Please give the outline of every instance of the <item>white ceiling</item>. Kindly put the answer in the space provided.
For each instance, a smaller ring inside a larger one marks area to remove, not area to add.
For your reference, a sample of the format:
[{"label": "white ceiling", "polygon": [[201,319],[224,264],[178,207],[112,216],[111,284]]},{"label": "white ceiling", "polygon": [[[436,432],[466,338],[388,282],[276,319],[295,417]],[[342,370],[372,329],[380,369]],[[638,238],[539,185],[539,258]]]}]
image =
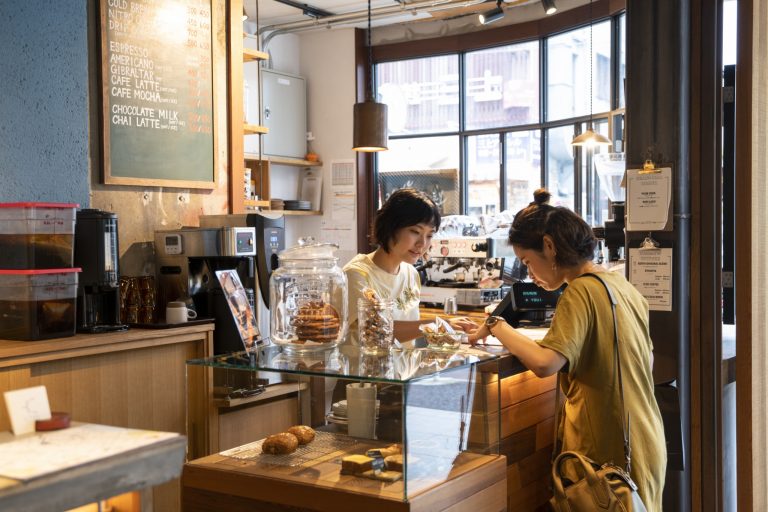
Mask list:
[{"label": "white ceiling", "polygon": [[[495,7],[495,0],[466,0],[447,9],[440,9],[430,13],[424,12],[416,16],[411,13],[398,13],[385,17],[378,17],[374,15],[373,26],[381,26],[412,21],[438,18],[442,19],[475,14]],[[256,19],[257,7],[258,2],[258,12],[259,26],[269,26],[313,19],[304,15],[300,9],[282,4],[274,0],[243,0],[246,12],[252,21]],[[336,14],[363,13],[367,12],[367,2],[359,0],[295,0],[301,4],[306,4]],[[371,7],[375,14],[376,9],[395,6],[399,3],[404,3],[396,0],[371,0]],[[540,0],[505,0],[505,9],[540,2]],[[367,23],[364,19],[354,26],[364,27]],[[405,6],[416,0],[404,0]],[[435,6],[440,7],[441,1],[432,2]],[[569,3],[569,0],[559,0],[563,3]]]}]

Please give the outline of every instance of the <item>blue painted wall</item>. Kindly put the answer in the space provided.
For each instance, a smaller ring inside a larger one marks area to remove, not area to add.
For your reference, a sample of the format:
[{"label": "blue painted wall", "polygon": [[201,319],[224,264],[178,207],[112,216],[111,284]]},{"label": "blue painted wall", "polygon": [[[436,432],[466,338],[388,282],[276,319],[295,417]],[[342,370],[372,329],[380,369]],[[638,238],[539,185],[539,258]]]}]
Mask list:
[{"label": "blue painted wall", "polygon": [[46,1],[42,0],[0,0],[0,202],[31,201],[75,202],[84,207],[89,206],[90,182],[88,128],[88,31],[87,0]]}]

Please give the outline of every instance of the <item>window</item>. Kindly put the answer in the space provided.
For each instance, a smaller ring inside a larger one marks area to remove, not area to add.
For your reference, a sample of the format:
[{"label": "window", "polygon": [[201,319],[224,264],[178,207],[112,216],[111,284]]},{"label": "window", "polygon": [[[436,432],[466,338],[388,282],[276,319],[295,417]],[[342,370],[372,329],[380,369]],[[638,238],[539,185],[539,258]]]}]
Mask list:
[{"label": "window", "polygon": [[535,41],[467,53],[465,60],[465,77],[466,89],[465,112],[467,130],[531,124],[539,122],[539,42]]},{"label": "window", "polygon": [[377,64],[376,71],[378,101],[388,104],[388,128],[390,136],[413,134],[422,134],[444,132],[456,132],[459,128],[459,96],[458,59],[456,55],[449,55]]},{"label": "window", "polygon": [[534,189],[545,185],[553,195],[552,203],[573,208],[592,224],[602,224],[609,208],[607,197],[594,170],[592,153],[569,145],[575,134],[586,130],[586,122],[591,119],[596,130],[618,141],[616,151],[621,151],[623,109],[623,80],[625,67],[624,14],[592,24],[592,52],[590,53],[590,26],[582,26],[544,38],[443,55],[377,63],[375,71],[378,99],[389,106],[390,150],[375,155],[380,201],[397,186],[415,186],[441,200],[443,214],[488,215],[505,210],[518,211],[531,201]]}]

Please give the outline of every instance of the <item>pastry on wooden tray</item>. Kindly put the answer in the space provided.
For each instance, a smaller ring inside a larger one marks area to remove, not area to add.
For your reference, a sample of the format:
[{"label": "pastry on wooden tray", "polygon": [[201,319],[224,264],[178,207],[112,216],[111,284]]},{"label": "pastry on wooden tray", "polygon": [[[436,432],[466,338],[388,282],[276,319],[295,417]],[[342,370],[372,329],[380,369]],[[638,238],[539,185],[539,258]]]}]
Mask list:
[{"label": "pastry on wooden tray", "polygon": [[305,445],[309,443],[314,440],[316,434],[314,429],[308,426],[304,425],[297,425],[289,428],[287,432],[292,434],[297,437],[299,445]]},{"label": "pastry on wooden tray", "polygon": [[393,471],[397,471],[402,472],[403,470],[403,454],[397,454],[395,455],[391,455],[384,458],[384,462],[387,470]]},{"label": "pastry on wooden tray", "polygon": [[269,436],[262,442],[262,452],[275,455],[280,455],[289,454],[295,451],[299,444],[298,438],[294,434],[286,432],[283,432]]},{"label": "pastry on wooden tray", "polygon": [[345,456],[341,459],[342,463],[341,474],[359,474],[371,470],[378,470],[383,469],[383,459],[373,458],[360,454]]}]

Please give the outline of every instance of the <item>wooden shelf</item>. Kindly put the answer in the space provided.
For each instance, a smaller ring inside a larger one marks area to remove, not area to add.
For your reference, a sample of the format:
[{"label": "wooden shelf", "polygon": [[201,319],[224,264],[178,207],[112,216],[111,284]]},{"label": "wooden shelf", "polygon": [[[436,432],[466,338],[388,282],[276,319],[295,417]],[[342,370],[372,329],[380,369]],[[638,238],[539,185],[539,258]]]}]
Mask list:
[{"label": "wooden shelf", "polygon": [[269,208],[270,204],[270,200],[251,200],[245,199],[243,202],[244,206],[249,207],[254,207]]},{"label": "wooden shelf", "polygon": [[260,159],[257,154],[249,153],[244,153],[244,159],[246,160],[267,161],[274,164],[301,167],[319,167],[323,165],[321,161],[312,161],[296,158],[266,155],[262,155]]},{"label": "wooden shelf", "polygon": [[270,56],[265,52],[260,51],[245,47],[243,49],[243,62],[248,62],[268,60]]},{"label": "wooden shelf", "polygon": [[[273,210],[266,208],[262,207],[260,211],[263,213],[278,214],[282,214],[288,216],[320,216],[323,214],[322,210]],[[244,203],[247,208],[250,208],[256,205],[252,205],[253,201],[246,200]],[[260,203],[262,201],[257,201]]]},{"label": "wooden shelf", "polygon": [[251,397],[241,398],[218,398],[213,401],[216,406],[220,408],[226,408],[255,403],[299,392],[307,389],[307,383],[287,383],[285,384],[277,384],[270,386],[262,393]]},{"label": "wooden shelf", "polygon": [[256,125],[249,124],[245,123],[243,129],[245,135],[260,134],[267,134],[269,130],[267,127]]}]

